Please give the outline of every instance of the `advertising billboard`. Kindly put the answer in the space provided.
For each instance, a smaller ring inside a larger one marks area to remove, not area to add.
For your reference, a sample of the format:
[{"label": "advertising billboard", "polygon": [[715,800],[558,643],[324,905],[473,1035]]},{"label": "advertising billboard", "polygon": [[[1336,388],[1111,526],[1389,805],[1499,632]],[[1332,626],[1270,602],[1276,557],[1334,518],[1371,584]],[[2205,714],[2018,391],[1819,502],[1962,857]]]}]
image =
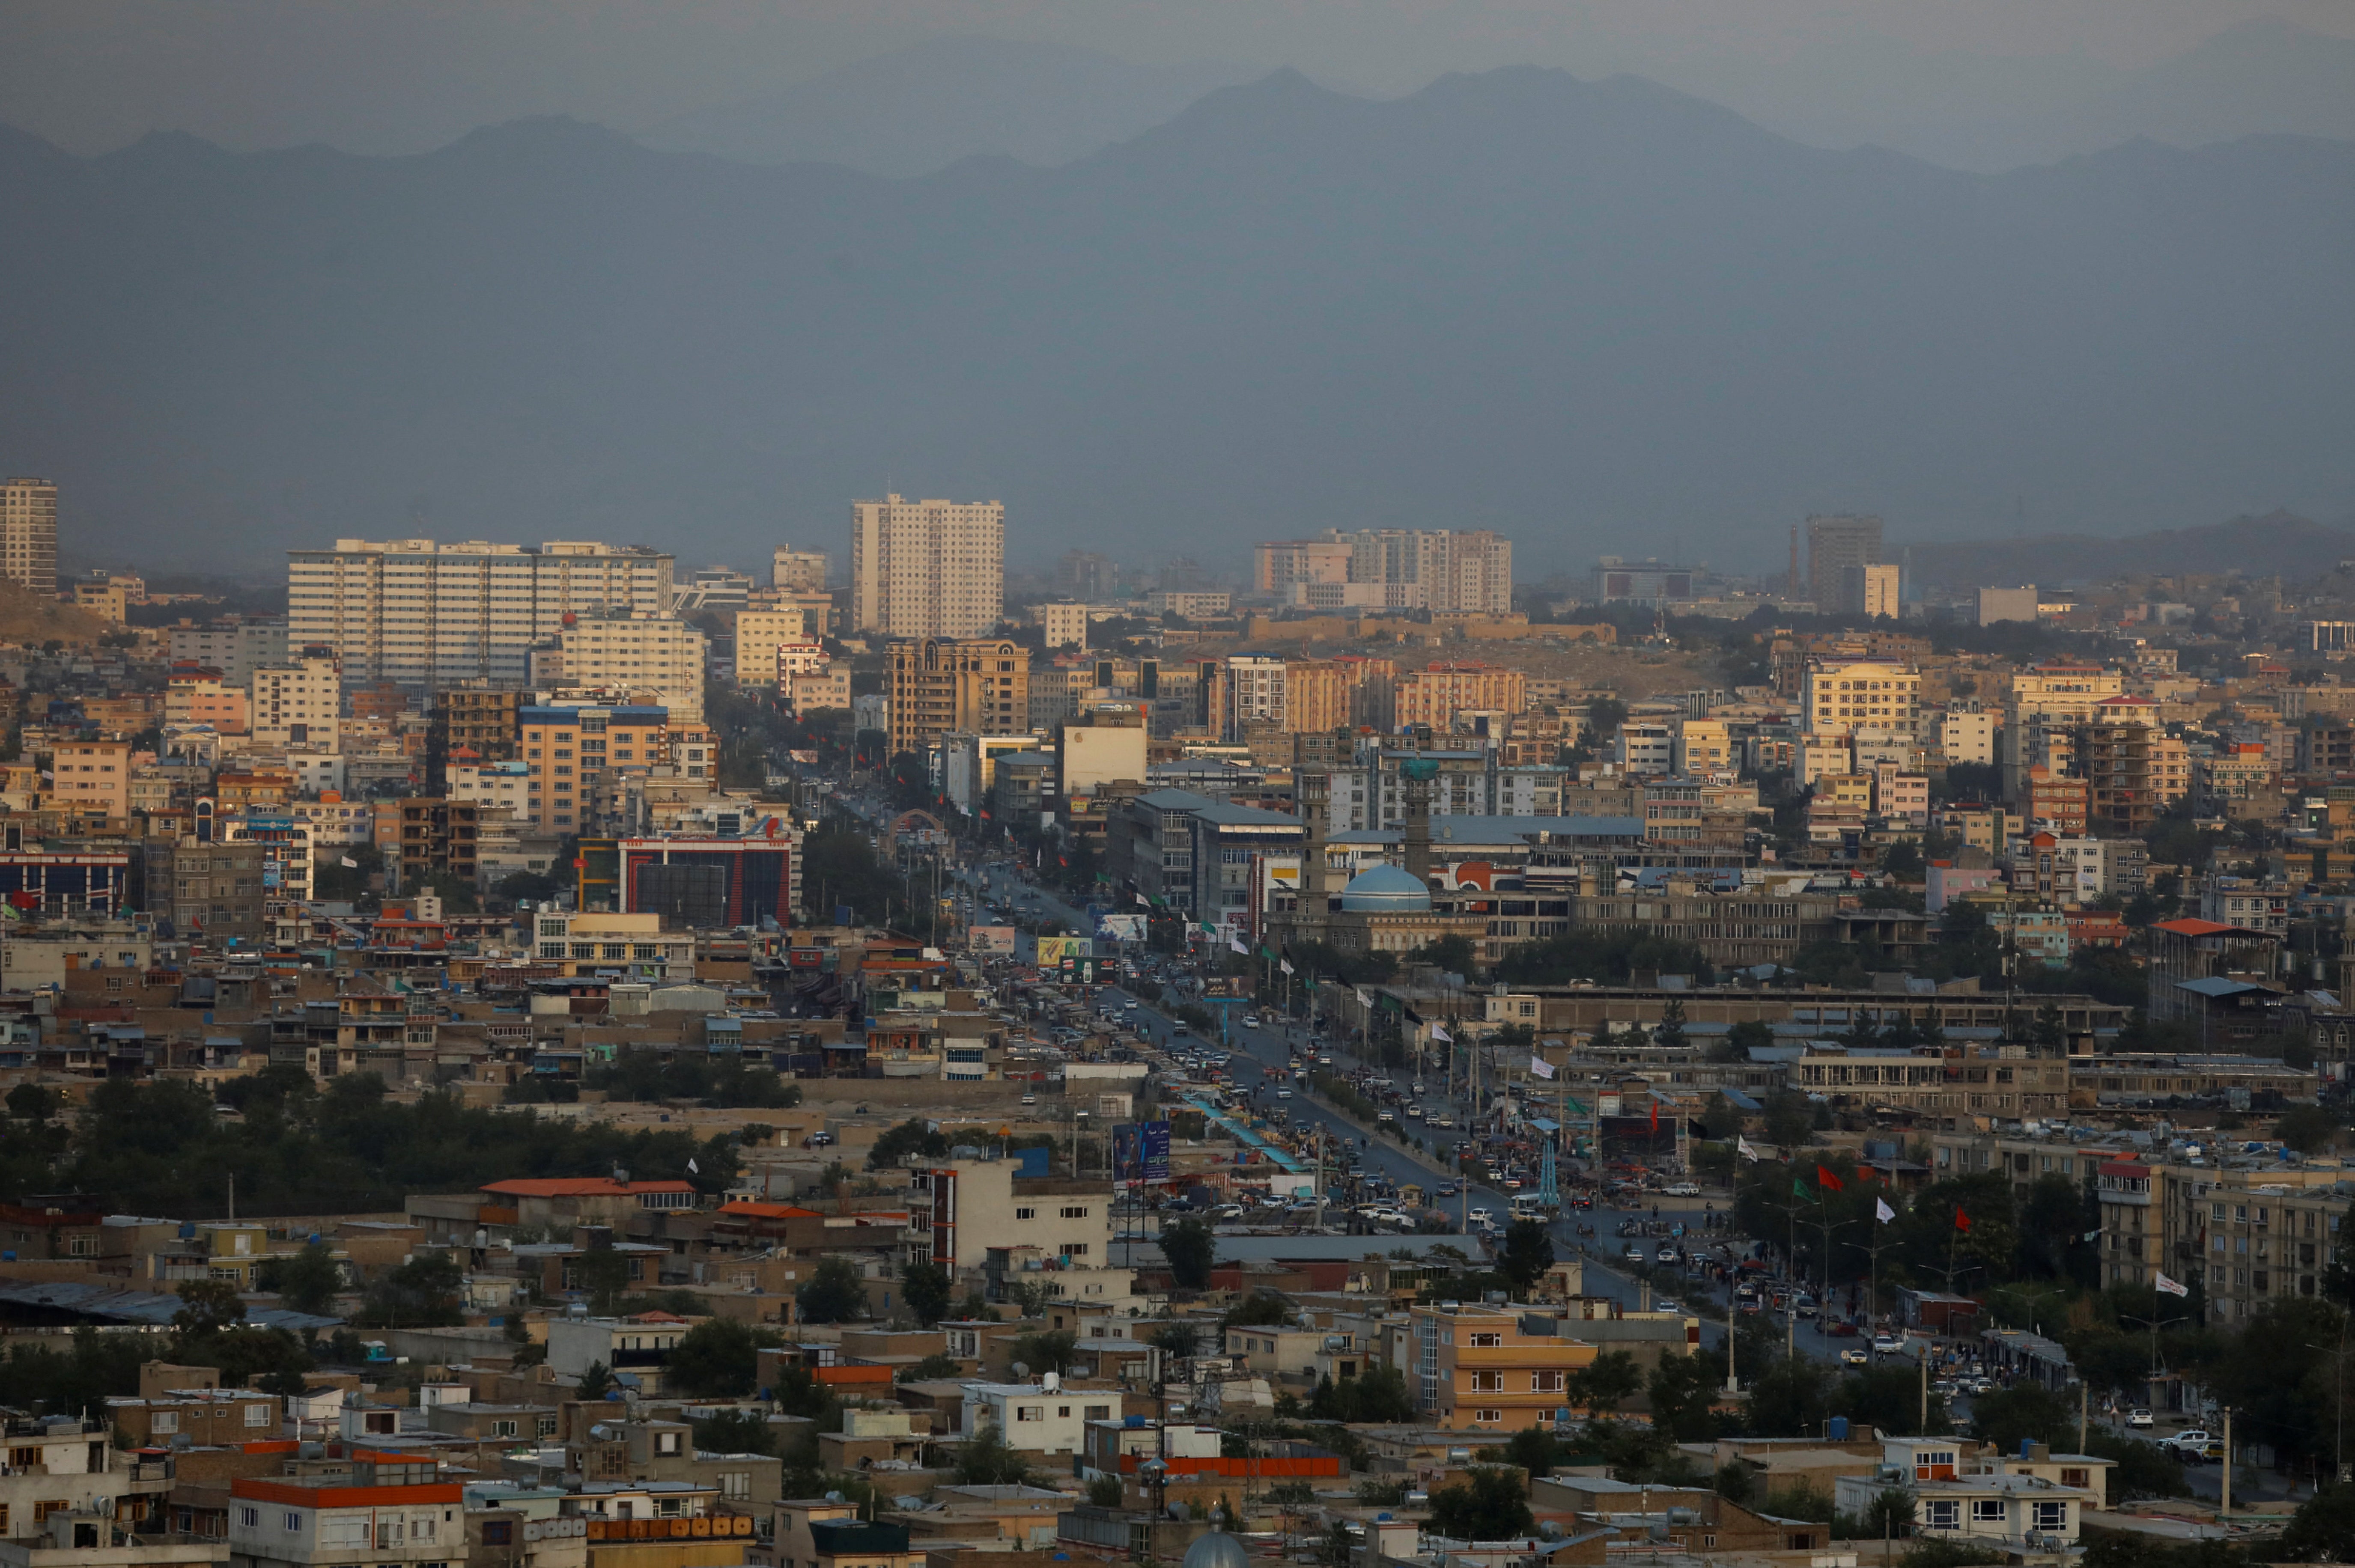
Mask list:
[{"label": "advertising billboard", "polygon": [[994,956],[1012,956],[1017,950],[1017,931],[1013,926],[976,926],[967,928],[967,948],[973,953]]},{"label": "advertising billboard", "polygon": [[1170,1124],[1166,1120],[1141,1123],[1120,1124],[1114,1128],[1114,1151],[1116,1178],[1127,1181],[1167,1182],[1170,1173]]},{"label": "advertising billboard", "polygon": [[1063,967],[1068,962],[1072,963],[1093,959],[1093,938],[1083,937],[1040,937],[1036,938],[1036,963],[1041,969]]},{"label": "advertising billboard", "polygon": [[1141,941],[1146,938],[1145,916],[1134,914],[1106,914],[1098,917],[1094,931],[1098,938],[1117,941]]}]

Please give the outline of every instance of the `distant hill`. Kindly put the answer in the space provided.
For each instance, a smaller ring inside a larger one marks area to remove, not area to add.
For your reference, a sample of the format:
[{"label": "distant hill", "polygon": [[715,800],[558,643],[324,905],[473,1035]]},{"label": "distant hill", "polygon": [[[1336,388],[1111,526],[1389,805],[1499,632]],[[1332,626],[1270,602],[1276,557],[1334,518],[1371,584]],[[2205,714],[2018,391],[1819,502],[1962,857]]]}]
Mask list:
[{"label": "distant hill", "polygon": [[650,146],[763,164],[827,162],[891,177],[924,175],[974,155],[1003,155],[1042,166],[1068,163],[1167,121],[1199,98],[1252,74],[1237,66],[1209,63],[1156,69],[1077,48],[963,36],[929,40],[845,68],[778,94],[678,117],[640,136]]},{"label": "distant hill", "polygon": [[2087,535],[2180,526],[2275,505],[2328,517],[2355,507],[2355,145],[2265,137],[2184,152],[2150,143],[1994,177],[1800,145],[1648,81],[1523,69],[1448,79],[1395,102],[1346,98],[1289,73],[1211,94],[1161,127],[1059,168],[979,158],[907,181],[804,164],[765,167],[661,151],[576,122],[521,121],[414,158],[363,159],[316,149],[240,155],[168,135],[91,161],[0,132],[0,196],[25,243],[0,248],[0,470],[52,475],[80,551],[220,571],[337,536],[639,540],[744,566],[784,540],[839,541],[851,499],[882,493],[1003,499],[1018,565],[1084,543],[1132,560],[1238,558],[1252,540],[1330,526],[1439,524],[1506,530],[1528,577],[1668,545],[1722,563],[1779,561],[1787,525],[1810,512],[1879,512],[1894,537],[1984,538],[2025,502]]},{"label": "distant hill", "polygon": [[40,644],[53,640],[72,644],[93,644],[109,628],[106,622],[87,610],[31,591],[7,579],[0,579],[0,644]]},{"label": "distant hill", "polygon": [[2261,517],[2240,517],[2218,524],[2109,538],[2081,535],[2052,535],[2001,541],[1916,544],[1910,546],[1914,576],[1923,586],[1958,588],[2033,583],[2039,586],[2094,582],[2125,575],[2244,573],[2255,578],[2278,575],[2295,580],[2328,570],[2340,559],[2355,557],[2355,525],[2320,523],[2278,511]]}]

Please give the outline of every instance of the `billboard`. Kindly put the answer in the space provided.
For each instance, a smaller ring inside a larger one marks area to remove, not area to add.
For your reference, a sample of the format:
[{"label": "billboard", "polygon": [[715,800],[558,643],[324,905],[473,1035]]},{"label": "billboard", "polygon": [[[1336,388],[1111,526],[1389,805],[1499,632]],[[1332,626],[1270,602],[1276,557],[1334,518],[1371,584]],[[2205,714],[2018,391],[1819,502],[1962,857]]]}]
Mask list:
[{"label": "billboard", "polygon": [[1167,1182],[1170,1175],[1170,1123],[1165,1120],[1143,1123],[1118,1124],[1114,1130],[1116,1179],[1131,1181]]},{"label": "billboard", "polygon": [[1098,938],[1117,941],[1141,941],[1146,938],[1146,916],[1135,914],[1104,914],[1096,919],[1095,933]]},{"label": "billboard", "polygon": [[1017,931],[1013,926],[975,926],[967,927],[967,949],[973,953],[996,956],[1012,956],[1017,950]]},{"label": "billboard", "polygon": [[1066,963],[1093,959],[1093,939],[1086,937],[1040,937],[1036,938],[1036,963],[1041,969],[1062,967]]}]

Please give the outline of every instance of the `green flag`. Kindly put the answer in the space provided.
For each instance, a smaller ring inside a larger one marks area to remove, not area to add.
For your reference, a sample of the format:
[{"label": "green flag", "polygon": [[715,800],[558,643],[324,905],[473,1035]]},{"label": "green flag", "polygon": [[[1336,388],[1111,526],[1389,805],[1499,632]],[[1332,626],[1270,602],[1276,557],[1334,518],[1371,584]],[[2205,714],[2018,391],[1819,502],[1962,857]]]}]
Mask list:
[{"label": "green flag", "polygon": [[1802,1199],[1811,1199],[1812,1195],[1803,1182],[1795,1176],[1793,1185],[1795,1195]]},{"label": "green flag", "polygon": [[1589,1114],[1586,1108],[1578,1101],[1565,1097],[1564,1103],[1567,1113],[1581,1116],[1584,1116]]}]

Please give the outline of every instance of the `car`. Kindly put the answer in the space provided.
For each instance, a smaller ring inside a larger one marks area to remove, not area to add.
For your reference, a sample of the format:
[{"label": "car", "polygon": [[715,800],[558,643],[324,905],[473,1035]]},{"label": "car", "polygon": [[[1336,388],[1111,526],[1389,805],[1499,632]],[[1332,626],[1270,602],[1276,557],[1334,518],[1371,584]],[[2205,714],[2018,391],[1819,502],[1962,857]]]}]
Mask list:
[{"label": "car", "polygon": [[1690,1182],[1679,1182],[1668,1186],[1664,1191],[1664,1195],[1673,1197],[1686,1197],[1700,1196],[1701,1191],[1698,1184]]},{"label": "car", "polygon": [[1624,1249],[1623,1257],[1625,1261],[1637,1265],[1643,1264],[1646,1260],[1643,1249],[1637,1245],[1631,1244]]},{"label": "car", "polygon": [[1840,1353],[1839,1360],[1843,1364],[1850,1366],[1864,1366],[1869,1364],[1870,1359],[1869,1354],[1862,1347],[1853,1346],[1843,1350]]},{"label": "car", "polygon": [[1408,1105],[1405,1114],[1411,1118],[1421,1118],[1424,1116],[1421,1107],[1417,1105]]},{"label": "car", "polygon": [[2153,1425],[2154,1418],[2151,1411],[2146,1408],[2136,1407],[2129,1410],[2126,1420],[2128,1427],[2137,1429],[2148,1429]]},{"label": "car", "polygon": [[1279,1088],[1276,1092],[1276,1097],[1280,1099],[1289,1099],[1294,1097],[1294,1092],[1287,1088]]},{"label": "car", "polygon": [[1435,1195],[1442,1197],[1450,1197],[1457,1195],[1457,1186],[1454,1181],[1441,1183],[1435,1190]]},{"label": "car", "polygon": [[1671,1245],[1663,1245],[1657,1250],[1656,1261],[1661,1264],[1674,1264],[1679,1260],[1679,1255],[1677,1248]]},{"label": "car", "polygon": [[1135,1012],[1139,1007],[1139,1002],[1134,999],[1124,1001],[1124,1012]]},{"label": "car", "polygon": [[1391,1124],[1397,1121],[1396,1114],[1387,1109],[1378,1112],[1377,1120],[1379,1124]]},{"label": "car", "polygon": [[1038,1097],[1035,1094],[1026,1093],[1020,1097],[1020,1104],[1024,1106],[1035,1106],[1038,1102]]},{"label": "car", "polygon": [[1662,1298],[1655,1301],[1652,1306],[1652,1310],[1663,1313],[1679,1313],[1683,1310],[1678,1303],[1672,1299]]},{"label": "car", "polygon": [[[2166,1441],[2169,1445],[2179,1449],[2202,1449],[2213,1440],[2209,1432],[2202,1428],[2190,1428],[2176,1434],[2174,1437]],[[2130,1425],[2132,1412],[2129,1415]]]},{"label": "car", "polygon": [[1254,1029],[1260,1027],[1261,1019],[1257,1013],[1247,1013],[1242,1017],[1241,1022],[1243,1027]]},{"label": "car", "polygon": [[1886,1334],[1875,1335],[1872,1344],[1872,1350],[1879,1354],[1896,1354],[1903,1349],[1903,1340],[1897,1337]]},{"label": "car", "polygon": [[820,1130],[811,1134],[807,1140],[808,1146],[815,1148],[829,1147],[837,1141],[835,1135],[828,1131]]},{"label": "car", "polygon": [[1492,1210],[1483,1206],[1476,1206],[1469,1210],[1468,1217],[1471,1222],[1476,1224],[1487,1223],[1493,1218]]}]

